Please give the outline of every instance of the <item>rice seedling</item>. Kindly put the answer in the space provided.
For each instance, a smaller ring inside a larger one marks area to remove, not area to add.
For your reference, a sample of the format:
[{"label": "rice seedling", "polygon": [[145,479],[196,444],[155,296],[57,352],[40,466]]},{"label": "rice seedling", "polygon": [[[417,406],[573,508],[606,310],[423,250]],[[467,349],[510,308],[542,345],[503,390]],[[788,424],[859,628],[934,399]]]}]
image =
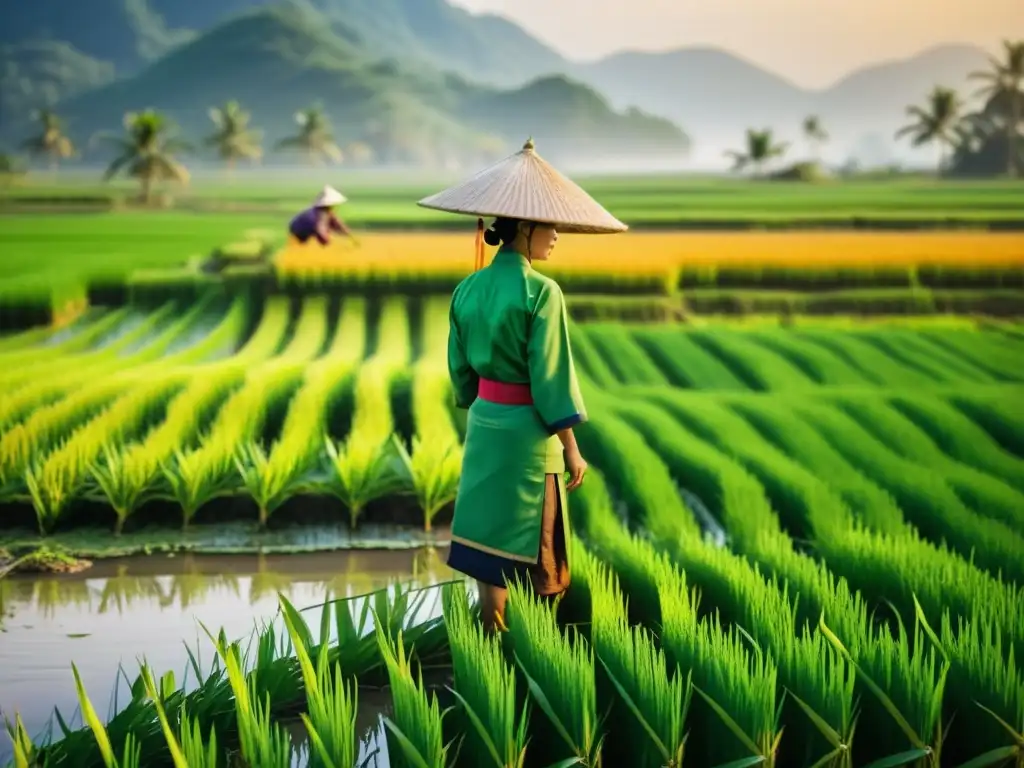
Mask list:
[{"label": "rice seedling", "polygon": [[306,697],[307,712],[300,715],[312,746],[310,768],[347,768],[355,765],[358,752],[356,733],[357,691],[355,678],[344,679],[340,663],[329,664],[329,644],[325,641],[320,642],[315,668],[311,658],[312,650],[299,628],[305,624],[294,608],[283,596],[279,596],[284,621],[301,668]]},{"label": "rice seedling", "polygon": [[598,715],[594,659],[593,652],[575,628],[569,627],[563,636],[555,620],[555,608],[534,595],[530,589],[517,580],[509,586],[507,609],[508,642],[515,662],[527,684],[532,700],[545,717],[548,730],[537,736],[535,748],[545,755],[547,759],[577,761],[581,766],[600,767],[604,732],[603,719]]},{"label": "rice seedling", "polygon": [[421,358],[414,364],[412,374],[412,413],[415,430],[409,451],[400,441],[395,443],[409,475],[413,493],[423,513],[424,530],[430,531],[432,521],[443,508],[454,502],[461,470],[462,450],[459,435],[446,404],[451,398],[451,388],[446,363],[449,302],[445,299],[433,298],[426,302],[422,318],[423,334]]},{"label": "rice seedling", "polygon": [[[215,637],[207,631],[223,664],[234,699],[240,756],[247,768],[290,768],[293,755],[293,747],[290,737],[280,724],[272,720],[270,693],[260,697],[258,675],[245,676],[242,654],[238,643],[228,644],[223,636]],[[260,637],[260,655],[266,657],[265,640],[268,635]],[[259,659],[256,670],[260,669]]]},{"label": "rice seedling", "polygon": [[460,746],[459,755],[466,765],[495,768],[522,768],[525,764],[528,734],[529,712],[528,703],[518,701],[515,672],[508,664],[496,637],[487,635],[471,610],[465,589],[462,585],[450,585],[443,588],[444,616],[451,649],[454,687],[450,689],[460,705],[464,740]]},{"label": "rice seedling", "polygon": [[72,664],[79,704],[82,714],[82,718],[92,733],[106,768],[141,768],[141,747],[133,733],[129,732],[120,751],[120,757],[116,753],[106,728],[98,716],[87,694],[76,666]]},{"label": "rice seedling", "polygon": [[401,630],[393,640],[381,627],[379,619],[375,621],[378,644],[388,671],[394,707],[394,718],[383,718],[389,737],[389,755],[395,768],[447,768],[453,764],[451,746],[444,743],[442,720],[446,713],[442,713],[435,694],[428,695],[423,685],[422,672],[415,679],[404,646]]},{"label": "rice seedling", "polygon": [[677,668],[670,671],[663,652],[656,646],[653,638],[643,626],[629,625],[625,604],[615,576],[585,551],[573,556],[577,569],[586,572],[592,603],[591,639],[601,670],[610,682],[617,702],[624,710],[609,720],[616,723],[615,744],[605,742],[609,760],[614,748],[634,765],[655,768],[676,768],[683,765],[687,742],[686,721],[692,693],[691,680]]},{"label": "rice seedling", "polygon": [[782,709],[776,699],[776,667],[755,643],[749,652],[744,634],[735,629],[723,630],[717,615],[700,621],[683,579],[662,577],[658,585],[663,632],[661,638],[669,663],[691,674],[693,688],[704,706],[691,708],[692,732],[701,736],[693,740],[690,754],[703,765],[722,765],[735,761],[747,760],[751,763],[774,767],[782,733],[778,724]]},{"label": "rice seedling", "polygon": [[901,621],[895,638],[883,626],[871,640],[848,649],[821,618],[819,625],[820,630],[856,672],[858,680],[881,708],[864,707],[857,752],[863,757],[889,761],[893,765],[939,766],[946,729],[942,719],[944,690],[949,667],[948,661],[938,662],[938,654],[928,646],[920,625],[916,622],[913,640],[909,639]]}]

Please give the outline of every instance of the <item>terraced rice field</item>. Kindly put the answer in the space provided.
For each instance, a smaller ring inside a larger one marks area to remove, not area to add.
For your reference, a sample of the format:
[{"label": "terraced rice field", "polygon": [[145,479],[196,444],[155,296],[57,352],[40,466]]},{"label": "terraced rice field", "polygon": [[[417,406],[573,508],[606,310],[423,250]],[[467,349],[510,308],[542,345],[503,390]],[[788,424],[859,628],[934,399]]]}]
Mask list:
[{"label": "terraced rice field", "polygon": [[[1012,323],[982,326],[968,321],[940,324],[661,325],[575,324],[570,331],[591,419],[577,434],[592,471],[571,507],[575,527],[573,589],[555,611],[517,587],[511,591],[507,634],[483,637],[461,586],[443,589],[440,614],[424,619],[429,593],[392,592],[324,606],[319,615],[301,614],[282,601],[283,617],[248,646],[211,633],[219,663],[193,666],[187,683],[145,668],[125,709],[105,726],[84,707],[86,727],[41,748],[15,726],[15,745],[23,756],[79,766],[120,765],[224,765],[225,754],[247,766],[355,765],[368,755],[355,722],[357,686],[389,683],[393,704],[387,725],[390,764],[416,766],[595,766],[897,766],[1020,765],[1024,751],[1024,680],[1018,662],[1024,636],[1024,329]],[[442,526],[456,488],[463,421],[451,406],[445,364],[447,298],[270,297],[263,306],[211,298],[187,311],[173,304],[93,311],[64,331],[32,330],[0,341],[0,526],[26,522],[45,534],[94,520],[124,530],[173,511],[180,526],[215,521],[225,498],[248,500],[231,508],[268,527],[312,504],[358,527],[403,505],[421,526]],[[284,728],[300,715],[308,738],[296,746]]]}]

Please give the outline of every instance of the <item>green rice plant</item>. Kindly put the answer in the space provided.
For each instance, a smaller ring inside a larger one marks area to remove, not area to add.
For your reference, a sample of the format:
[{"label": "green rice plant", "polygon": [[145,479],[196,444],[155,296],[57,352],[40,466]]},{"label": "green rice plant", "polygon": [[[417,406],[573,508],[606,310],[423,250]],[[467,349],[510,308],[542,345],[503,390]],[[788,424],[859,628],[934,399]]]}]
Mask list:
[{"label": "green rice plant", "polygon": [[347,768],[355,765],[358,752],[356,733],[357,690],[355,678],[344,679],[340,663],[330,665],[328,661],[328,642],[321,642],[314,667],[311,657],[312,652],[299,629],[304,623],[294,608],[283,595],[279,595],[283,618],[301,668],[306,697],[307,713],[300,714],[312,745],[310,768]]},{"label": "green rice plant", "polygon": [[259,527],[264,530],[270,516],[286,501],[292,496],[298,486],[298,478],[303,468],[299,464],[286,465],[279,461],[272,463],[267,453],[259,442],[249,441],[237,450],[234,458],[240,479],[242,488],[257,505]]},{"label": "green rice plant", "polygon": [[410,482],[407,467],[402,457],[403,449],[395,435],[391,435],[378,442],[374,442],[371,436],[354,432],[344,441],[336,444],[327,434],[325,438],[326,451],[329,461],[328,478],[316,484],[317,489],[338,499],[348,510],[350,527],[354,529],[365,508],[371,502],[388,496],[410,491]]},{"label": "green rice plant", "polygon": [[256,440],[263,425],[268,409],[290,396],[297,387],[303,372],[302,363],[294,362],[277,365],[272,361],[251,371],[244,384],[227,399],[205,438],[198,447],[175,451],[173,459],[161,463],[169,497],[182,507],[183,527],[187,527],[199,508],[214,498],[232,493],[238,484],[237,449]]},{"label": "green rice plant", "polygon": [[464,586],[457,584],[445,586],[443,594],[443,612],[451,648],[454,688],[450,689],[459,702],[464,718],[464,740],[458,752],[468,765],[495,768],[523,768],[526,757],[529,715],[529,704],[518,702],[515,671],[507,664],[497,637],[486,634],[472,613]]},{"label": "green rice plant", "polygon": [[891,765],[912,765],[922,768],[939,766],[946,729],[942,719],[944,693],[949,664],[945,659],[940,663],[934,649],[928,647],[920,624],[915,624],[914,638],[910,641],[901,621],[895,637],[883,626],[868,643],[862,641],[848,648],[821,618],[819,629],[853,668],[865,690],[881,705],[880,709],[865,706],[858,743],[858,754]]},{"label": "green rice plant", "polygon": [[823,437],[793,413],[786,401],[780,398],[748,397],[737,397],[723,401],[731,410],[741,416],[764,437],[789,457],[820,478],[827,478],[829,486],[837,491],[858,519],[871,529],[896,534],[906,530],[902,513],[895,501],[887,492],[870,481],[829,444]]},{"label": "green rice plant", "polygon": [[806,539],[823,536],[832,529],[848,527],[853,517],[852,512],[828,485],[775,448],[745,421],[711,398],[666,390],[644,391],[644,399],[657,405],[692,432],[741,464],[761,485],[787,532],[792,536]]},{"label": "green rice plant", "polygon": [[614,386],[620,383],[615,374],[605,361],[587,334],[584,326],[577,323],[570,323],[569,330],[570,344],[579,374],[589,379],[601,387],[607,387]]},{"label": "green rice plant", "polygon": [[258,323],[252,334],[232,357],[235,361],[246,365],[263,361],[277,353],[285,342],[289,324],[290,312],[289,299],[283,296],[272,296],[267,299]]},{"label": "green rice plant", "polygon": [[761,346],[772,351],[785,359],[819,384],[825,386],[861,386],[874,384],[873,380],[868,378],[861,372],[834,353],[792,335],[788,330],[780,329],[747,331],[746,337]]},{"label": "green rice plant", "polygon": [[258,694],[258,679],[259,661],[257,661],[257,673],[247,677],[244,671],[242,654],[238,643],[228,644],[222,633],[220,637],[215,637],[207,631],[224,666],[231,690],[234,696],[234,705],[237,722],[240,756],[247,768],[290,768],[294,749],[289,735],[280,724],[273,721],[271,713],[271,697],[268,692],[261,700]]},{"label": "green rice plant", "polygon": [[[945,700],[947,722],[956,723],[956,732],[951,729],[944,746],[943,759],[957,765],[971,761],[973,765],[1000,765],[1009,759],[1015,759],[1016,766],[1024,761],[1024,677],[1016,666],[1012,646],[1005,652],[998,625],[990,618],[973,621],[958,620],[955,626],[948,612],[943,613],[940,634],[936,634],[928,624],[920,605],[916,605],[917,616],[927,635],[950,665],[946,683],[948,695]],[[954,733],[971,734],[969,739],[953,739]]]},{"label": "green rice plant", "polygon": [[329,461],[329,478],[323,487],[326,492],[339,498],[349,511],[350,523],[353,527],[367,503],[409,485],[408,472],[396,443],[389,395],[392,382],[408,364],[411,348],[407,307],[403,298],[391,296],[382,306],[376,351],[358,370],[354,387],[354,413],[351,431],[342,443],[336,444],[327,437],[326,444]]},{"label": "green rice plant", "polygon": [[5,725],[12,743],[13,755],[13,768],[33,768],[37,763],[36,757],[37,749],[31,737],[28,733],[21,718],[20,714],[16,714],[13,725],[5,715]]},{"label": "green rice plant", "polygon": [[141,753],[141,748],[135,736],[130,731],[126,737],[119,758],[116,754],[108,734],[107,729],[99,718],[87,694],[76,666],[72,663],[72,670],[74,675],[77,694],[83,720],[91,731],[98,747],[104,764],[108,768],[139,768],[142,764],[140,759]]},{"label": "green rice plant", "polygon": [[[897,396],[890,399],[890,404],[931,438],[949,457],[998,479],[1019,491],[1024,491],[1024,461],[1006,452],[979,427],[953,407],[937,397],[917,397]],[[1018,505],[1017,511],[1024,514]]]},{"label": "green rice plant", "polygon": [[607,364],[615,373],[618,380],[625,384],[655,386],[667,384],[667,380],[659,368],[633,340],[628,330],[620,325],[600,324],[587,324],[584,329],[590,342]]},{"label": "green rice plant", "polygon": [[413,491],[424,517],[424,530],[430,531],[432,521],[441,510],[454,501],[461,469],[462,449],[458,432],[446,403],[451,400],[451,387],[446,365],[448,300],[436,297],[426,300],[422,321],[423,333],[421,358],[414,364],[412,374],[412,414],[415,431],[409,451],[399,440],[396,444],[409,475]]},{"label": "green rice plant", "polygon": [[111,505],[117,517],[115,533],[119,533],[125,521],[146,501],[163,495],[161,465],[173,457],[175,450],[190,447],[198,437],[201,426],[207,423],[231,391],[242,380],[242,371],[234,366],[220,366],[188,384],[170,403],[164,421],[148,433],[143,440],[125,445],[113,441],[103,445],[103,459],[92,462],[90,468],[94,486],[85,494],[103,498]]},{"label": "green rice plant", "polygon": [[695,343],[690,334],[674,329],[654,328],[639,328],[633,330],[632,334],[635,341],[665,373],[671,385],[689,389],[712,390],[746,390],[750,387],[745,383],[717,357]]},{"label": "green rice plant", "polygon": [[389,737],[389,756],[394,768],[446,768],[451,764],[450,745],[444,744],[442,720],[446,713],[441,712],[435,695],[428,696],[422,681],[422,673],[415,679],[404,647],[401,630],[393,640],[380,627],[380,621],[375,619],[377,641],[388,671],[394,707],[394,718],[383,718]]},{"label": "green rice plant", "polygon": [[128,390],[129,384],[124,377],[102,380],[62,400],[34,412],[24,422],[15,425],[0,435],[0,495],[20,492],[19,484],[26,470],[42,454],[49,452],[59,441],[96,416],[113,400]]},{"label": "green rice plant", "polygon": [[[108,441],[121,441],[132,438],[145,430],[158,419],[166,408],[166,403],[183,384],[181,375],[158,379],[129,392],[95,418],[82,426],[58,448],[26,471],[25,477],[41,533],[50,532],[68,503],[83,492],[90,477],[90,468]],[[119,514],[117,528],[119,534],[123,518]]]},{"label": "green rice plant", "polygon": [[1003,573],[1008,578],[1024,584],[1024,541],[1009,528],[1001,523],[978,516],[962,502],[945,479],[924,466],[904,459],[867,431],[856,421],[835,408],[794,400],[794,410],[867,477],[891,493],[906,516],[927,538],[938,542],[947,541],[956,550],[993,574]]},{"label": "green rice plant", "polygon": [[[784,589],[775,580],[767,581],[748,559],[692,538],[667,535],[660,543],[677,558],[687,577],[648,541],[629,536],[616,519],[598,471],[591,470],[586,484],[577,495],[573,510],[595,552],[618,575],[628,596],[628,609],[631,619],[653,629],[662,626],[658,583],[676,580],[678,594],[688,594],[685,580],[696,581],[717,608],[737,625],[745,628],[777,660],[779,681],[794,705],[785,725],[787,736],[781,745],[789,761],[804,760],[802,764],[846,768],[852,766],[852,742],[856,724],[852,672],[819,634],[812,634],[805,627],[798,637],[793,607]],[[800,590],[801,615],[815,618],[824,610],[852,634],[865,631],[869,621],[864,604],[852,596],[842,583],[836,583],[813,561],[792,551],[791,547],[766,548],[766,541],[790,542],[782,534],[767,534],[750,539],[751,553]],[[751,508],[743,495],[736,495],[737,517]],[[691,610],[696,611],[696,593],[690,598]]]},{"label": "green rice plant", "polygon": [[688,754],[702,765],[742,764],[774,766],[782,734],[779,725],[781,706],[776,704],[776,671],[774,663],[755,644],[749,652],[743,633],[734,629],[723,630],[716,615],[700,622],[683,578],[662,575],[658,584],[661,616],[663,624],[661,639],[669,664],[690,673],[693,688],[704,706],[690,709],[691,733],[700,735],[690,745]]},{"label": "green rice plant", "polygon": [[568,627],[564,636],[560,631],[555,619],[555,608],[537,597],[518,580],[509,586],[506,610],[509,647],[519,669],[523,675],[534,703],[544,714],[552,733],[548,741],[538,737],[536,748],[549,759],[575,760],[581,765],[595,768],[601,765],[601,755],[604,739],[602,719],[598,717],[595,673],[593,652],[574,628]]},{"label": "green rice plant", "polygon": [[[576,436],[583,453],[596,466],[600,467],[623,508],[622,513],[631,524],[645,522],[645,511],[654,509],[675,520],[692,535],[700,537],[700,529],[694,517],[683,503],[671,474],[662,460],[639,433],[622,420],[609,413],[576,428]],[[586,396],[592,407],[600,407],[604,401],[599,393],[587,389]]]},{"label": "green rice plant", "polygon": [[742,333],[726,330],[702,331],[689,332],[690,338],[698,345],[719,359],[752,389],[760,391],[807,389],[815,387],[815,382],[798,368],[779,355],[762,347]]},{"label": "green rice plant", "polygon": [[920,603],[929,621],[938,624],[947,609],[955,619],[994,623],[1003,638],[1004,646],[1024,644],[1024,626],[1017,620],[1024,608],[1024,587],[1006,583],[991,576],[947,548],[934,545],[913,532],[898,536],[881,535],[867,530],[851,529],[839,535],[821,538],[815,546],[830,568],[876,604],[894,604],[902,615],[910,615],[914,610],[915,599]]},{"label": "green rice plant", "polygon": [[1010,390],[1005,394],[966,392],[958,391],[948,396],[948,401],[979,426],[1003,449],[1017,458],[1024,458],[1024,409],[1015,390]]},{"label": "green rice plant", "polygon": [[[1018,531],[1024,531],[1024,494],[996,477],[952,459],[936,443],[923,426],[901,410],[898,403],[906,401],[898,398],[892,405],[873,397],[847,397],[836,397],[833,402],[854,418],[877,439],[909,461],[934,470],[941,470],[942,475],[961,500],[979,514],[999,521]],[[1024,463],[1010,460],[1018,465],[1018,474],[1024,474]],[[911,410],[911,414],[921,415],[921,410]]]},{"label": "green rice plant", "polygon": [[[685,725],[692,692],[689,676],[684,677],[678,668],[670,671],[663,652],[655,646],[653,638],[642,626],[630,626],[617,578],[588,553],[573,557],[578,569],[587,571],[592,603],[591,640],[599,663],[625,710],[617,721],[624,726],[616,731],[616,743],[627,744],[631,762],[636,767],[673,768],[683,765],[687,739]],[[580,568],[581,559],[588,564]]]},{"label": "green rice plant", "polygon": [[[196,332],[181,339],[173,348],[168,350],[161,362],[167,365],[193,365],[217,361],[225,358],[235,351],[240,344],[247,328],[252,311],[251,302],[245,295],[235,297],[217,323],[208,331],[203,327],[197,327]],[[238,362],[232,358],[232,362]]]},{"label": "green rice plant", "polygon": [[791,332],[794,337],[825,349],[845,361],[867,379],[877,384],[888,386],[930,386],[934,384],[934,379],[919,369],[907,366],[897,361],[863,339],[859,333],[839,332],[830,329],[810,328],[800,328]]},{"label": "green rice plant", "polygon": [[940,350],[922,345],[915,337],[914,332],[901,329],[886,329],[881,331],[867,330],[860,332],[860,338],[905,367],[917,369],[935,382],[954,383],[994,383],[998,381],[980,369],[959,358],[944,353]]},{"label": "green rice plant", "polygon": [[918,339],[923,343],[936,346],[950,353],[965,359],[972,364],[997,379],[1009,382],[1018,382],[1022,380],[1018,359],[1023,350],[994,334],[974,330],[944,329],[940,330],[922,329],[918,333]]},{"label": "green rice plant", "polygon": [[[259,507],[261,526],[286,499],[306,487],[321,458],[317,438],[325,429],[329,404],[343,386],[347,383],[362,357],[365,334],[365,304],[360,300],[347,302],[342,310],[334,340],[325,357],[309,365],[305,372],[304,380],[289,405],[280,437],[267,453],[255,440],[243,447],[237,460],[243,486]],[[325,321],[326,305],[314,313],[318,321]],[[296,356],[310,354],[311,343]]]},{"label": "green rice plant", "polygon": [[229,495],[234,491],[236,483],[232,471],[232,455],[221,452],[205,452],[201,448],[193,450],[176,450],[168,460],[160,464],[168,496],[180,506],[182,513],[182,529],[186,530],[201,507],[216,498]]},{"label": "green rice plant", "polygon": [[[718,516],[714,523],[723,526],[740,552],[749,551],[753,541],[765,531],[781,531],[779,520],[764,497],[763,489],[742,467],[694,434],[677,424],[665,429],[666,413],[654,405],[639,400],[614,405],[614,412],[641,434],[646,443],[658,453],[678,483],[707,504]],[[662,514],[659,508],[648,508],[645,524],[655,535],[674,539],[678,534],[678,521],[674,516]]]},{"label": "green rice plant", "polygon": [[306,362],[316,359],[325,347],[328,336],[327,317],[327,297],[323,296],[305,297],[302,302],[300,313],[290,340],[277,356],[276,361],[280,363],[295,362]]},{"label": "green rice plant", "polygon": [[169,752],[175,768],[217,768],[219,760],[215,730],[211,729],[208,741],[203,739],[198,721],[190,721],[183,709],[181,713],[179,733],[176,735],[164,707],[163,698],[168,691],[158,690],[148,665],[142,664],[140,674],[146,695],[153,704]]}]

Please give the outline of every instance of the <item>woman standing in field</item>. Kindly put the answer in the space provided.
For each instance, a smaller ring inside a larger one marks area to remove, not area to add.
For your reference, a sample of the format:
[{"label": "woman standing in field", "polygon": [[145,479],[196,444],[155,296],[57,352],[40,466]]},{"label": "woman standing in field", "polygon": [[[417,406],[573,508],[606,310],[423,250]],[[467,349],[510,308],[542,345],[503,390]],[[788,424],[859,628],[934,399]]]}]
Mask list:
[{"label": "woman standing in field", "polygon": [[[485,234],[482,218],[478,219],[476,271],[457,285],[451,301],[448,364],[457,406],[469,409],[462,471],[455,507],[448,565],[477,580],[484,625],[490,630],[503,627],[507,582],[521,577],[540,596],[560,595],[569,585],[567,493],[581,486],[588,467],[576,444],[572,428],[587,419],[570,348],[565,300],[557,283],[533,270],[534,262],[547,261],[560,233],[618,233],[627,229],[580,188],[537,156],[529,140],[521,151],[462,184],[422,200],[421,207],[496,219]],[[499,248],[491,264],[483,268],[483,242]]]},{"label": "woman standing in field", "polygon": [[323,245],[327,245],[332,232],[343,234],[355,241],[355,238],[347,227],[334,213],[334,208],[348,200],[342,194],[332,187],[326,185],[314,201],[312,206],[296,215],[290,223],[289,233],[303,244],[313,236]]}]

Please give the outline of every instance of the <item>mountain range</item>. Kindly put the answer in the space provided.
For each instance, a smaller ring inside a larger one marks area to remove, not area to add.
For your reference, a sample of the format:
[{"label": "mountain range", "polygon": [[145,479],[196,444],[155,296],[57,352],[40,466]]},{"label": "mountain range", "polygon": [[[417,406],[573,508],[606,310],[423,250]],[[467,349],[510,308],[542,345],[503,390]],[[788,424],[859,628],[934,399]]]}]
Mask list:
[{"label": "mountain range", "polygon": [[575,160],[598,156],[662,158],[667,166],[683,163],[683,127],[693,141],[695,158],[720,163],[723,148],[739,146],[747,127],[771,127],[784,139],[799,143],[801,121],[809,114],[818,114],[831,136],[825,156],[842,159],[862,146],[889,148],[908,104],[920,102],[935,84],[966,88],[966,73],[986,66],[986,52],[970,45],[942,45],[904,60],[882,62],[856,71],[824,90],[808,90],[730,52],[711,48],[685,48],[663,53],[623,52],[587,65],[569,61],[506,18],[487,14],[473,15],[442,0],[221,0],[96,0],[95,5],[56,0],[12,4],[0,29],[0,132],[22,129],[28,107],[56,103],[78,132],[115,127],[121,112],[150,106],[166,109],[186,131],[208,130],[207,109],[233,97],[253,112],[253,121],[275,139],[294,130],[293,112],[321,100],[341,135],[354,135],[376,120],[402,132],[430,133],[435,147],[512,145],[532,133],[545,155]]}]

